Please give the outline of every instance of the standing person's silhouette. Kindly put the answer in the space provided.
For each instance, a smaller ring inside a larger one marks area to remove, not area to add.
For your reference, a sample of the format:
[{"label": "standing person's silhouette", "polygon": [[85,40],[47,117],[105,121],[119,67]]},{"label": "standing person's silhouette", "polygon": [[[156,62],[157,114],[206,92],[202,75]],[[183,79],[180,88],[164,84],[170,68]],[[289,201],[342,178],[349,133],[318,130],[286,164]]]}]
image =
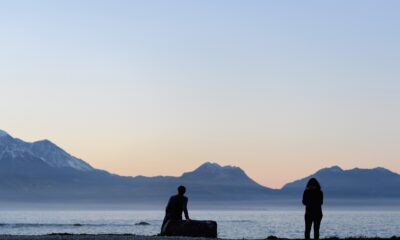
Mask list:
[{"label": "standing person's silhouette", "polygon": [[182,212],[184,213],[185,217],[186,220],[190,221],[190,220],[187,208],[188,198],[184,195],[187,189],[183,186],[179,186],[177,190],[178,190],[178,194],[170,197],[169,201],[166,207],[166,212],[164,220],[161,227],[161,232],[168,220],[182,220]]},{"label": "standing person's silhouette", "polygon": [[319,183],[315,178],[311,178],[308,182],[305,190],[303,196],[302,203],[306,206],[305,219],[305,238],[306,240],[310,239],[310,235],[312,224],[314,229],[314,239],[317,240],[319,239],[319,229],[323,214],[322,215],[323,194],[321,187]]}]

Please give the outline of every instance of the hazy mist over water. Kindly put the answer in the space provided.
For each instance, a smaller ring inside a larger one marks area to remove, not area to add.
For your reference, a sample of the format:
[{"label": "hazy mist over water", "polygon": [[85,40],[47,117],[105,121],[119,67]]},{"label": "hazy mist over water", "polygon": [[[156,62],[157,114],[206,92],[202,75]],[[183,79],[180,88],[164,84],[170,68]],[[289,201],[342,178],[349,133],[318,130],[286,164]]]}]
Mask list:
[{"label": "hazy mist over water", "polygon": [[[163,211],[130,210],[126,211],[116,210],[103,211],[99,210],[80,211],[50,210],[35,210],[25,211],[17,210],[9,211],[1,211],[0,218],[0,233],[5,234],[12,234],[23,235],[27,234],[70,233],[77,233],[97,234],[104,233],[150,235],[158,234],[164,215]],[[194,210],[190,211],[191,218],[199,220],[216,220],[218,224],[218,237],[223,238],[256,238],[260,239],[272,235],[290,238],[302,238],[304,229],[304,211],[300,208],[281,209],[271,208],[267,210]],[[324,211],[324,216],[321,227],[321,237],[329,237],[333,236],[344,237],[354,236],[383,237],[389,237],[400,234],[400,209],[375,210],[374,208],[354,210],[332,208]],[[151,224],[147,226],[138,226],[134,224],[143,221]]]}]

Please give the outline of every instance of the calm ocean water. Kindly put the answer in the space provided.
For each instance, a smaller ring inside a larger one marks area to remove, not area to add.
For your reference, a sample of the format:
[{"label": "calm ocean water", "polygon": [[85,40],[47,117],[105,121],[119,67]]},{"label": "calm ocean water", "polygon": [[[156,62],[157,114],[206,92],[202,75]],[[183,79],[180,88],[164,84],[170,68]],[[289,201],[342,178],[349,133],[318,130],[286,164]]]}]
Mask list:
[{"label": "calm ocean water", "polygon": [[[163,212],[159,211],[0,211],[0,234],[37,234],[60,233],[86,233],[90,234],[109,233],[127,233],[143,235],[154,235],[159,233]],[[296,210],[230,211],[197,211],[190,211],[191,218],[200,220],[212,219],[218,221],[218,233],[220,238],[256,238],[260,239],[272,235],[290,238],[302,238],[304,225],[303,220],[303,211]],[[321,228],[322,237],[336,236],[341,237],[356,236],[383,237],[400,236],[400,210],[391,211],[387,210],[379,211],[362,210],[358,211],[342,210],[325,210]],[[145,221],[151,224],[147,226],[135,226],[135,222]]]}]

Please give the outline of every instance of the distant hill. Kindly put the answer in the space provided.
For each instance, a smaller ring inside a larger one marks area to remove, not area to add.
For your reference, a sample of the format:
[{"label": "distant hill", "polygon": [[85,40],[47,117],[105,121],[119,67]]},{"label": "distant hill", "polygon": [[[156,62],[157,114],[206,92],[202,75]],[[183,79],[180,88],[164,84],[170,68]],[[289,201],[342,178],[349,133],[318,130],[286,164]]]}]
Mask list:
[{"label": "distant hill", "polygon": [[183,185],[187,187],[191,200],[207,202],[220,201],[224,202],[255,201],[265,202],[271,200],[298,200],[301,196],[307,181],[310,177],[315,177],[321,182],[326,198],[339,199],[377,199],[381,198],[400,199],[400,175],[383,168],[343,170],[337,166],[320,170],[309,176],[285,185],[282,189],[272,189],[261,185],[254,181],[240,167],[228,166],[221,166],[215,163],[205,163],[192,171],[184,173],[178,177],[165,176],[147,177],[143,176],[125,177],[94,168],[84,161],[69,154],[49,140],[38,141],[30,143],[11,136],[4,131],[0,131],[0,202],[8,201],[15,202],[58,202],[111,203],[138,203],[165,202],[170,195],[175,193],[177,186]]},{"label": "distant hill", "polygon": [[244,171],[238,167],[228,166],[223,167],[215,163],[205,163],[193,171],[184,173],[182,176],[174,178],[170,178],[163,187],[167,189],[175,189],[178,184],[184,184],[190,191],[190,195],[195,198],[205,200],[210,199],[245,200],[250,200],[266,198],[276,192],[269,188],[260,185],[248,177]]},{"label": "distant hill", "polygon": [[389,170],[381,167],[370,169],[364,169],[356,168],[348,170],[344,170],[337,166],[332,167],[322,169],[311,175],[302,179],[287,184],[282,188],[281,192],[286,194],[293,195],[301,194],[308,180],[313,177],[317,178],[321,184],[326,197],[337,198],[400,198],[400,175]]}]

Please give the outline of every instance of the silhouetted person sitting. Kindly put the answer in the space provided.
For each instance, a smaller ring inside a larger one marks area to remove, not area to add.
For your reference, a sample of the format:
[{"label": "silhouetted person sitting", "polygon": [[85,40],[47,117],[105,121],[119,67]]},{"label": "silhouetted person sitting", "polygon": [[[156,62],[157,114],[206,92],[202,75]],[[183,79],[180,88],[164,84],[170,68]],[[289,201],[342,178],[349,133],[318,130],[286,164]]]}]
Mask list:
[{"label": "silhouetted person sitting", "polygon": [[166,207],[166,212],[164,220],[161,227],[161,231],[163,229],[168,220],[182,220],[182,212],[184,213],[185,217],[186,220],[190,221],[190,220],[187,208],[188,198],[184,195],[187,189],[183,186],[179,186],[177,190],[178,190],[178,194],[170,197],[169,201]]},{"label": "silhouetted person sitting", "polygon": [[319,183],[315,178],[311,178],[308,182],[305,190],[303,194],[303,198],[302,203],[306,206],[305,219],[305,239],[310,239],[310,235],[312,224],[314,228],[314,239],[317,240],[319,239],[319,229],[323,214],[322,215],[323,194],[321,187]]}]

